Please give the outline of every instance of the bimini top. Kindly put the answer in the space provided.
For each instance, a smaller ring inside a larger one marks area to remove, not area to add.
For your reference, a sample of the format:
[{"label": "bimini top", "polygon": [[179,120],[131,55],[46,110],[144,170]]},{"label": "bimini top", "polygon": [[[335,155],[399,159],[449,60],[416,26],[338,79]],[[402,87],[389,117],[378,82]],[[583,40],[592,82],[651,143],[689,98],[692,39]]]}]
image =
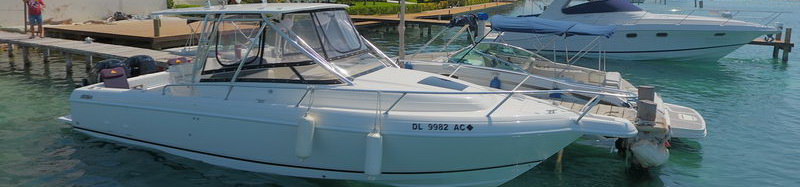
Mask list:
[{"label": "bimini top", "polygon": [[164,10],[153,12],[152,15],[176,15],[199,14],[218,14],[222,13],[231,14],[280,14],[305,11],[331,9],[344,9],[350,6],[339,4],[312,3],[254,3],[250,4],[234,4],[222,6],[220,5],[208,7],[201,7],[185,8]]},{"label": "bimini top", "polygon": [[491,17],[490,20],[492,29],[501,32],[516,32],[541,34],[564,35],[570,36],[574,35],[597,36],[604,36],[608,38],[613,34],[616,27],[614,26],[603,26],[586,24],[569,21],[562,21],[552,20],[535,17],[514,17],[498,15]]},{"label": "bimini top", "polygon": [[600,0],[596,1],[593,1],[569,7],[561,9],[564,14],[582,14],[593,13],[616,12],[641,11],[642,9],[630,3],[629,0]]}]

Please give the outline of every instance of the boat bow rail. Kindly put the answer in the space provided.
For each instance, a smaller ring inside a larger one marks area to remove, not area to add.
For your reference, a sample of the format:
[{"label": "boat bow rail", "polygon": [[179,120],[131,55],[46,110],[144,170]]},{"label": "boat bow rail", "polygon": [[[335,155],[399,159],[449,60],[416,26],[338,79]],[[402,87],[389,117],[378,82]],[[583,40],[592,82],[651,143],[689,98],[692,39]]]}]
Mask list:
[{"label": "boat bow rail", "polygon": [[[680,25],[686,23],[687,21],[691,22],[693,16],[719,15],[720,19],[724,19],[720,25],[721,26],[726,26],[730,21],[745,20],[762,25],[768,25],[774,23],[775,20],[783,14],[790,12],[776,11],[762,11],[740,10],[719,10],[697,9],[687,10],[683,11],[676,9],[670,9],[671,14],[678,16],[675,24]],[[648,13],[650,12],[645,12],[637,19],[628,24],[640,24],[644,18],[650,15],[654,16],[658,14]],[[603,16],[598,16],[597,20],[594,21],[598,24]],[[685,12],[688,11],[688,14],[677,14],[675,13]],[[754,15],[756,14],[760,14],[762,16]]]},{"label": "boat bow rail", "polygon": [[[515,85],[513,91],[515,91],[531,78],[544,80],[549,81],[563,85],[569,86],[584,90],[597,90],[597,92],[591,92],[594,93],[604,93],[619,96],[625,96],[620,98],[638,98],[638,94],[634,92],[623,90],[584,84],[573,83],[561,80],[537,75],[525,72],[521,72],[508,70],[489,67],[479,66],[466,64],[462,63],[456,64],[447,64],[455,67],[455,69],[447,75],[452,76],[456,74],[461,68],[468,68],[484,70],[516,75],[524,77],[519,83]],[[492,58],[500,61],[512,66],[517,66],[512,63],[499,58]],[[419,61],[410,60],[409,62],[423,63],[425,62]]]},{"label": "boat bow rail", "polygon": [[[314,86],[308,86],[304,88],[296,87],[266,86],[246,85],[224,84],[170,84],[163,87],[161,95],[167,95],[168,91],[171,87],[197,87],[201,86],[224,87],[228,87],[228,93],[236,87],[275,89],[300,90],[305,90],[304,94],[297,102],[295,107],[301,107],[307,97],[313,97],[313,92],[317,90],[348,92],[375,93],[377,98],[381,98],[382,94],[400,94],[400,97],[393,101],[389,108],[384,111],[377,111],[387,115],[405,96],[412,94],[415,95],[505,95],[505,97],[490,110],[485,116],[489,117],[512,97],[516,94],[529,95],[565,94],[569,93],[593,95],[595,96],[578,112],[579,116],[575,121],[580,121],[584,116],[590,112],[592,108],[598,104],[598,101],[604,97],[616,97],[626,99],[633,99],[636,97],[631,95],[588,91],[567,89],[563,90],[523,90],[501,91],[471,92],[449,92],[427,91],[409,91],[387,90],[348,89],[335,88],[322,88]],[[382,99],[376,100],[376,106],[380,106]],[[309,103],[306,107],[311,108],[313,103]],[[228,101],[229,94],[223,99]],[[376,110],[380,110],[380,107],[376,107]]]}]

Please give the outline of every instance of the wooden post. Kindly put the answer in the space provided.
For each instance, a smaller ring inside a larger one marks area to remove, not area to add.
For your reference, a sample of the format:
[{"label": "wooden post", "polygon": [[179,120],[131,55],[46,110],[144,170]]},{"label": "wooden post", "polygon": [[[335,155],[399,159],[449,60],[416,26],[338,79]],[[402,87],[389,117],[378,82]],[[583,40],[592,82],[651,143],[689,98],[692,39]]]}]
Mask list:
[{"label": "wooden post", "polygon": [[[779,50],[782,48],[776,45],[773,45],[773,59],[777,59],[779,54]],[[782,31],[777,34],[776,34],[774,39],[777,41],[781,41],[783,40],[782,38],[783,30],[780,30]]]},{"label": "wooden post", "polygon": [[647,100],[654,101],[655,99],[655,88],[652,86],[639,86],[638,89],[638,94],[639,100]]},{"label": "wooden post", "polygon": [[784,39],[783,48],[783,53],[782,62],[788,62],[789,52],[791,52],[791,40],[792,28],[786,28]]},{"label": "wooden post", "polygon": [[433,26],[429,25],[427,27],[427,34],[430,38],[432,35],[431,34],[432,32],[431,27]]},{"label": "wooden post", "polygon": [[50,49],[48,48],[44,48],[43,51],[43,62],[45,63],[49,63]]},{"label": "wooden post", "polygon": [[31,61],[30,60],[29,47],[25,46],[21,46],[22,51],[23,59],[24,64],[29,65]]},{"label": "wooden post", "polygon": [[153,19],[154,35],[154,37],[158,37],[160,36],[160,32],[161,22],[160,18],[156,17],[157,18]]},{"label": "wooden post", "polygon": [[8,43],[7,47],[8,53],[8,57],[14,57],[13,51],[14,49],[14,45],[12,43]]},{"label": "wooden post", "polygon": [[779,54],[779,51],[780,47],[776,46],[774,46],[773,49],[773,54],[772,52],[773,59],[777,59]]},{"label": "wooden post", "polygon": [[92,67],[93,60],[93,56],[90,54],[91,55],[87,55],[86,58],[85,67],[85,71],[87,74],[88,75],[90,74]]},{"label": "wooden post", "polygon": [[68,74],[71,74],[72,72],[72,65],[73,67],[72,60],[72,55],[71,53],[67,53],[66,56],[65,60],[66,62],[66,69],[65,69]]},{"label": "wooden post", "polygon": [[[28,7],[25,3],[23,6],[24,13],[23,14],[24,20],[23,31],[24,29],[24,34],[27,34],[28,32],[28,25],[29,27],[28,20]],[[35,32],[33,31],[32,31],[30,32]]]}]

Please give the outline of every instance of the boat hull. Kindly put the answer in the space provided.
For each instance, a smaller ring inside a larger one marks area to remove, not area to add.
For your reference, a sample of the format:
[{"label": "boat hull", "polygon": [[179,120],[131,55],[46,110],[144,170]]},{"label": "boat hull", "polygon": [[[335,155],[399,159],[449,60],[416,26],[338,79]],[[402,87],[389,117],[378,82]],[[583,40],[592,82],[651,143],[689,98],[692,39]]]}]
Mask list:
[{"label": "boat hull", "polygon": [[[609,38],[597,38],[600,44],[597,48],[588,50],[586,57],[598,58],[599,52],[604,52],[607,58],[625,60],[639,61],[658,60],[683,61],[715,61],[732,52],[756,38],[773,32],[759,31],[732,31],[698,30],[627,30],[621,25],[618,30]],[[498,41],[504,42],[534,51],[541,49],[541,53],[546,56],[555,54],[562,55],[567,52],[572,56],[591,43],[596,37],[585,36],[559,37],[555,39],[554,44],[546,45],[554,37],[550,36],[540,36],[523,33],[504,33]],[[666,33],[666,36],[660,37],[658,33]],[[637,37],[631,37],[634,33]]]},{"label": "boat hull", "polygon": [[[298,121],[307,110],[303,107],[269,105],[253,102],[246,104],[236,101],[189,97],[173,97],[134,91],[105,95],[96,93],[75,91],[71,101],[73,127],[78,131],[96,137],[158,150],[215,165],[247,171],[313,178],[353,180],[400,186],[497,186],[525,172],[582,135],[568,128],[511,132],[505,133],[500,132],[529,122],[507,122],[497,121],[490,124],[467,120],[475,129],[454,130],[458,122],[444,117],[430,123],[451,124],[447,132],[430,131],[414,132],[412,123],[400,117],[384,119],[381,175],[366,175],[365,170],[367,136],[373,129],[375,111],[347,112],[319,108],[309,111],[317,120],[311,157],[301,160],[295,153]],[[562,120],[539,121],[540,126],[565,126],[574,125],[574,121]],[[90,99],[86,99],[88,94],[94,94]],[[397,112],[396,116],[403,116],[402,112]],[[350,128],[354,124],[362,128]]]}]

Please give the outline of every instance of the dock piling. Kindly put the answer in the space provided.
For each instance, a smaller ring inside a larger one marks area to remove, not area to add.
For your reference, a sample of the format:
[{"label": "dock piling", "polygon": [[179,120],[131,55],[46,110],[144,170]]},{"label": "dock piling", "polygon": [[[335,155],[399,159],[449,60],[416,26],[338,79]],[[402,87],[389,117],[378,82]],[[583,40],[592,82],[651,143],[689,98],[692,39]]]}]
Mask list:
[{"label": "dock piling", "polygon": [[23,60],[23,61],[25,65],[29,65],[31,63],[30,58],[30,47],[24,46],[20,46],[22,50]]},{"label": "dock piling", "polygon": [[788,62],[789,54],[794,46],[795,45],[791,42],[792,28],[785,28],[785,30],[782,29],[782,32],[777,33],[773,39],[768,38],[760,39],[755,39],[748,44],[758,45],[771,46],[773,47],[772,55],[773,59],[779,58],[779,54],[780,50],[783,50],[782,59],[781,59],[784,63]]},{"label": "dock piling", "polygon": [[44,48],[42,51],[43,55],[42,53],[43,57],[42,55],[43,61],[45,63],[49,63],[50,51],[50,49],[48,48]]},{"label": "dock piling", "polygon": [[85,69],[85,73],[87,73],[87,75],[91,73],[92,66],[93,61],[93,57],[92,55],[88,55],[86,56]]},{"label": "dock piling", "polygon": [[65,69],[68,74],[71,74],[72,72],[72,68],[73,64],[72,63],[72,54],[68,53],[66,53],[66,57],[65,59],[66,63],[66,67]]},{"label": "dock piling", "polygon": [[156,17],[156,19],[153,19],[154,35],[154,37],[159,37],[160,35],[161,22],[160,18]]},{"label": "dock piling", "polygon": [[8,43],[7,48],[8,53],[8,57],[14,57],[13,50],[14,48],[12,43]]},{"label": "dock piling", "polygon": [[782,62],[787,62],[788,60],[788,56],[791,51],[792,47],[791,44],[791,40],[792,28],[786,28],[786,32],[784,40],[785,44],[786,43],[790,45],[784,45],[783,50]]}]

